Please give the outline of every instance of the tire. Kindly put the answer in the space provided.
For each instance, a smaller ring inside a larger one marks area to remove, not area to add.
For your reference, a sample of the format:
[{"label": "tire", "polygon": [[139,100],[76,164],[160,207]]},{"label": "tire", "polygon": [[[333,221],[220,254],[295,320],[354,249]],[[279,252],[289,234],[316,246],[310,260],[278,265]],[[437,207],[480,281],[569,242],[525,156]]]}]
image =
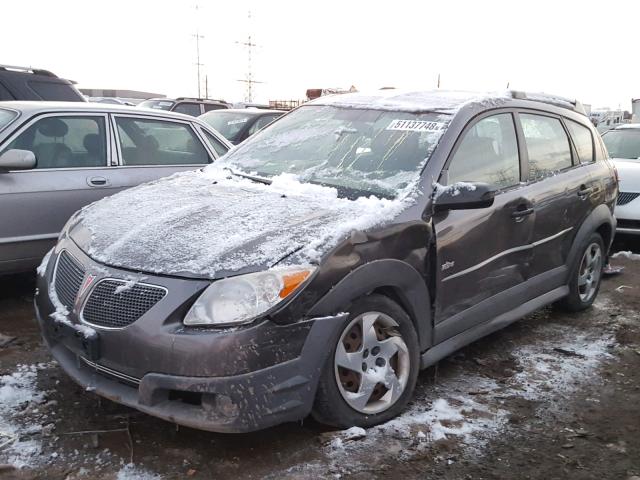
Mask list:
[{"label": "tire", "polygon": [[[351,313],[342,326],[321,373],[312,415],[320,423],[341,428],[356,426],[368,427],[387,421],[396,416],[405,408],[413,393],[419,372],[420,360],[418,338],[411,319],[397,303],[383,295],[374,294],[356,299],[346,310]],[[349,365],[353,369],[338,365]]]},{"label": "tire", "polygon": [[604,242],[599,234],[594,232],[582,245],[578,259],[571,271],[568,284],[569,288],[569,294],[557,303],[560,308],[569,312],[578,312],[589,308],[593,303],[598,293],[601,283],[603,270],[605,262],[605,253]]}]

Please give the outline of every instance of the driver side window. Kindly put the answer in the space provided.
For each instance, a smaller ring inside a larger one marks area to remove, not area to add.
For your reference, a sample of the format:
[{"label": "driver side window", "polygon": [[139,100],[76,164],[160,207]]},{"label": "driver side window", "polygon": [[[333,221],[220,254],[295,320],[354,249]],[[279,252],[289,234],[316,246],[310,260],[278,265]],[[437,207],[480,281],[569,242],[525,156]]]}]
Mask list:
[{"label": "driver side window", "polygon": [[9,144],[5,150],[14,149],[27,150],[33,152],[36,158],[36,169],[96,167],[106,166],[107,162],[105,123],[103,117],[69,117],[53,116],[41,119],[34,123]]},{"label": "driver side window", "polygon": [[506,113],[492,116],[482,119],[466,132],[453,157],[448,168],[448,174],[449,184],[460,182],[481,182],[486,183],[497,189],[502,189],[517,185],[520,181],[520,166],[516,133],[512,114]]}]

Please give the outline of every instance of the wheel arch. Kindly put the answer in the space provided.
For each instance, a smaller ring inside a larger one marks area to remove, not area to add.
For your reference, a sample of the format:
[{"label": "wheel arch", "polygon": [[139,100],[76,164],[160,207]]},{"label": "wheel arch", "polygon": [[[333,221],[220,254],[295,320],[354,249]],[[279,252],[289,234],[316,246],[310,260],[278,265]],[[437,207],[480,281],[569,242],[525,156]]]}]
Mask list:
[{"label": "wheel arch", "polygon": [[353,301],[362,296],[374,293],[383,294],[400,305],[406,311],[416,329],[421,352],[431,346],[433,332],[431,317],[431,299],[424,278],[414,267],[400,260],[392,259],[384,259],[370,262],[355,269],[341,280],[322,298],[310,309],[308,316],[329,316],[341,311]]},{"label": "wheel arch", "polygon": [[591,234],[595,232],[601,234],[606,250],[608,251],[612,242],[615,230],[615,219],[607,205],[601,204],[590,213],[580,226],[575,236],[567,258],[567,264],[570,272],[579,259],[581,246]]}]

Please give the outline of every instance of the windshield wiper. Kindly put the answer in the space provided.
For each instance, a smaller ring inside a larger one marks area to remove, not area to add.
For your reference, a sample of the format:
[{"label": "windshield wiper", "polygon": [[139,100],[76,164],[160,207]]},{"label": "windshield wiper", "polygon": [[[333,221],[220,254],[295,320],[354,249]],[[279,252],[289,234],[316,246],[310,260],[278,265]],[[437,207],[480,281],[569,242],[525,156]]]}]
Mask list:
[{"label": "windshield wiper", "polygon": [[272,184],[272,180],[263,177],[251,175],[241,172],[235,171],[229,167],[225,167],[224,170],[228,170],[232,175],[237,176],[251,180],[255,182],[264,184],[268,185]]}]

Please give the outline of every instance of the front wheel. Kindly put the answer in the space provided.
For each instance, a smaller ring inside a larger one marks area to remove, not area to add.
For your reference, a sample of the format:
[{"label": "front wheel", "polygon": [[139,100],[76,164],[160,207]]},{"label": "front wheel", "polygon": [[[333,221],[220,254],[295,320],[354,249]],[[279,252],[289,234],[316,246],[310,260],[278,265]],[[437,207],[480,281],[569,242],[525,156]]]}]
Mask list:
[{"label": "front wheel", "polygon": [[368,427],[389,420],[401,412],[411,397],[415,386],[419,369],[419,349],[417,335],[410,318],[399,305],[385,296],[374,294],[356,300],[349,309],[350,314],[342,328],[337,342],[333,347],[322,373],[312,414],[320,422],[342,428],[354,426]]},{"label": "front wheel", "polygon": [[570,291],[568,296],[558,302],[559,306],[568,311],[575,312],[583,310],[591,306],[595,299],[600,287],[605,260],[605,254],[604,243],[601,236],[597,233],[593,233],[583,245],[580,260],[575,266],[570,275],[569,284]]}]

